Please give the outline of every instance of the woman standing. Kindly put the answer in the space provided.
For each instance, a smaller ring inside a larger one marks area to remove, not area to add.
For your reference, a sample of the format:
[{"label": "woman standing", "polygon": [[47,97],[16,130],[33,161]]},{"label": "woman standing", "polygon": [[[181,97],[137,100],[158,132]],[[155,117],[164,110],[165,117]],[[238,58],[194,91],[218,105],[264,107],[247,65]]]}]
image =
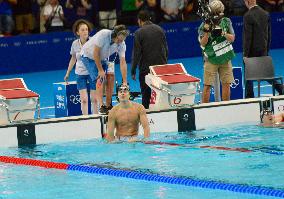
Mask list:
[{"label": "woman standing", "polygon": [[81,110],[83,115],[87,115],[88,113],[88,100],[87,83],[89,83],[90,91],[90,96],[92,107],[93,108],[92,113],[94,114],[98,113],[97,106],[96,91],[96,80],[92,81],[91,79],[88,71],[82,62],[80,55],[81,48],[85,44],[89,37],[89,34],[91,30],[91,25],[85,20],[80,19],[76,21],[73,26],[73,31],[75,35],[79,38],[74,41],[73,41],[70,52],[71,56],[66,74],[64,78],[67,84],[68,82],[69,76],[75,64],[76,64],[75,71],[77,83],[77,89],[79,90],[81,102]]},{"label": "woman standing", "polygon": [[45,7],[44,5],[44,14],[45,26],[46,32],[53,32],[60,31],[64,31],[64,14],[62,6],[59,4],[58,0],[49,0],[49,5],[48,3]]}]

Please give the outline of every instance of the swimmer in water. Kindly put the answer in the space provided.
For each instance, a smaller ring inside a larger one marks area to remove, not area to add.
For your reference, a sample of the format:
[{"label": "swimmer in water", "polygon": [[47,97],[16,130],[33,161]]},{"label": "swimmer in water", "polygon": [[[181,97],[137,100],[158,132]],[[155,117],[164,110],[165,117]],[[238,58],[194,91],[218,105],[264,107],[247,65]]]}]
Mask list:
[{"label": "swimmer in water", "polygon": [[[132,142],[139,141],[137,137],[139,129],[139,124],[141,124],[143,128],[144,132],[144,139],[149,138],[150,134],[149,122],[146,114],[146,110],[143,105],[130,101],[129,96],[130,98],[130,91],[128,86],[123,84],[119,87],[118,91],[118,95],[119,103],[111,109],[108,116],[107,131],[106,139],[110,142],[117,140],[120,140]],[[114,135],[115,128],[117,133]]]},{"label": "swimmer in water", "polygon": [[262,111],[261,116],[261,122],[260,126],[267,127],[284,127],[284,113],[281,113],[273,115],[273,114],[272,110],[268,109],[266,109]]}]

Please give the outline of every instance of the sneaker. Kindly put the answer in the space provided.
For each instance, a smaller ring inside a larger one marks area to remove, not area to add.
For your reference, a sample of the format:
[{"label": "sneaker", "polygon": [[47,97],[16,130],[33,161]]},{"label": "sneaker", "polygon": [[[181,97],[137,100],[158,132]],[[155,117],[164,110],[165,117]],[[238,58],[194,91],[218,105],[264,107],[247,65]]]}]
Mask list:
[{"label": "sneaker", "polygon": [[108,114],[108,108],[104,105],[102,105],[99,110],[99,112],[98,110],[99,114],[106,115]]}]

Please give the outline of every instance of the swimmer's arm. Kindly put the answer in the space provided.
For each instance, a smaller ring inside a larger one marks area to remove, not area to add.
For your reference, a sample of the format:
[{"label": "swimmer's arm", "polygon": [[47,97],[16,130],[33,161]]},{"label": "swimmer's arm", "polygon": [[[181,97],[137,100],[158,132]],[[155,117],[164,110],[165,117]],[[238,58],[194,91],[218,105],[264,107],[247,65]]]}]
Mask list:
[{"label": "swimmer's arm", "polygon": [[106,137],[107,141],[111,142],[112,141],[116,138],[114,137],[115,121],[114,112],[112,109],[109,113],[108,117],[107,130],[107,135]]},{"label": "swimmer's arm", "polygon": [[140,116],[140,122],[143,128],[144,132],[144,138],[149,138],[150,136],[150,129],[148,120],[145,108],[141,105]]}]

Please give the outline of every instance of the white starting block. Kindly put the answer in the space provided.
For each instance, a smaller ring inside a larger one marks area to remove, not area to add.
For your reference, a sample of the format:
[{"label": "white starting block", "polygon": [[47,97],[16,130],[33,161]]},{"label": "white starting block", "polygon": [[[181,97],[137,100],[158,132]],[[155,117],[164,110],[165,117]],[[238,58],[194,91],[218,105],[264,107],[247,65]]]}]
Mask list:
[{"label": "white starting block", "polygon": [[0,80],[0,125],[4,125],[16,122],[30,121],[35,119],[35,112],[37,109],[37,118],[39,118],[39,95],[32,91],[28,90],[24,81],[22,78],[16,78],[14,79],[8,79]]},{"label": "white starting block", "polygon": [[200,79],[199,79],[188,74],[184,67],[180,62],[176,64],[168,64],[162,65],[150,66],[150,74],[146,75],[145,79],[146,83],[152,90],[151,98],[149,108],[151,110],[155,110],[168,109],[175,108],[181,106],[190,106],[194,104],[196,93],[200,94]]}]

